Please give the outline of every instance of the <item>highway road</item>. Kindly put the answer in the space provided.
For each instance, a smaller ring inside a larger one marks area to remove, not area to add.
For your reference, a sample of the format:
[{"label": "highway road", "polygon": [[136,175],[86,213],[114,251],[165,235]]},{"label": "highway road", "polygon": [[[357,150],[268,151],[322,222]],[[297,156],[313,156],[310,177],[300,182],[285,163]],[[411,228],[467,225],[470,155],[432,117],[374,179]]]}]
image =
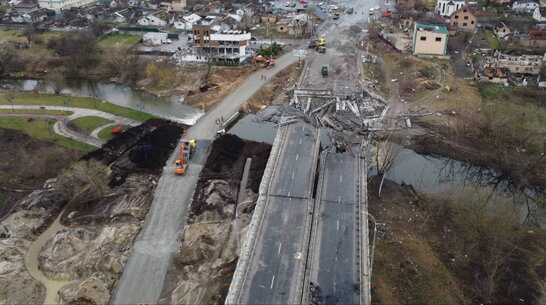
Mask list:
[{"label": "highway road", "polygon": [[312,240],[316,241],[311,250],[313,252],[310,267],[311,271],[309,280],[321,288],[322,295],[324,304],[356,304],[360,303],[358,289],[359,291],[360,274],[357,262],[357,252],[356,241],[359,237],[356,220],[359,210],[356,204],[358,188],[357,189],[358,167],[356,159],[347,154],[326,153],[325,162],[321,167],[320,176],[322,189],[317,190],[316,207],[316,221],[313,230],[316,235]]},{"label": "highway road", "polygon": [[227,118],[234,113],[255,93],[268,81],[259,81],[259,75],[266,75],[268,80],[273,79],[274,75],[297,60],[289,53],[276,59],[276,66],[270,69],[264,69],[255,73],[234,90],[216,107],[200,118],[188,131],[185,137],[197,139],[199,151],[190,162],[187,173],[184,177],[175,176],[173,172],[174,164],[179,154],[180,144],[173,152],[165,167],[154,194],[153,202],[147,215],[141,231],[137,237],[130,257],[124,268],[123,273],[110,301],[111,304],[120,304],[157,303],[163,288],[166,273],[174,255],[179,251],[189,208],[198,178],[204,164],[207,147],[216,135],[218,127],[215,121],[222,116]]},{"label": "highway road", "polygon": [[258,242],[250,259],[248,277],[244,279],[238,304],[298,304],[301,300],[301,276],[305,270],[306,260],[306,249],[309,239],[306,225],[311,219],[311,194],[313,186],[318,149],[318,134],[316,129],[300,122],[289,126],[281,149],[281,155],[271,179],[271,185],[266,204],[265,216],[258,233]]}]

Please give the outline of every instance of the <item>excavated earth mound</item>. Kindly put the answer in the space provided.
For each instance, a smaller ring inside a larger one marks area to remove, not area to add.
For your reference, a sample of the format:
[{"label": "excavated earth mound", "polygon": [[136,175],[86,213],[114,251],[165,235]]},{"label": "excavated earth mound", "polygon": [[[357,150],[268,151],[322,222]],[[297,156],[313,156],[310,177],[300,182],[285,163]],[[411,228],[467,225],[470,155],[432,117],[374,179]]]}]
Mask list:
[{"label": "excavated earth mound", "polygon": [[[197,185],[191,207],[180,254],[175,259],[174,265],[167,275],[166,285],[159,303],[184,304],[223,304],[237,261],[237,228],[235,220],[235,208],[246,159],[252,158],[247,187],[244,191],[247,195],[247,199],[255,200],[261,179],[272,147],[268,144],[243,140],[233,135],[223,135],[213,142],[210,153]],[[242,240],[250,214],[251,207],[241,211],[241,229],[240,235]]]}]

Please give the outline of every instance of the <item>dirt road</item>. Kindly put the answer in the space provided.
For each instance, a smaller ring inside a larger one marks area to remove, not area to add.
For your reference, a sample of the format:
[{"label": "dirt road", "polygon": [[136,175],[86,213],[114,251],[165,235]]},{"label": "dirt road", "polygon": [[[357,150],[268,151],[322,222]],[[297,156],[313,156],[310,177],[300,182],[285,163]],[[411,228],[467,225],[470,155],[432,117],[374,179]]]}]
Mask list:
[{"label": "dirt road", "polygon": [[[174,163],[178,155],[179,146],[167,162],[155,192],[152,205],[147,215],[142,229],[136,240],[130,258],[125,267],[123,274],[111,300],[111,304],[157,303],[163,287],[166,273],[174,255],[179,251],[181,240],[187,219],[187,214],[199,175],[203,167],[207,147],[215,136],[219,128],[215,120],[221,118],[226,118],[234,113],[267,82],[277,73],[297,60],[290,52],[276,59],[276,66],[270,69],[263,69],[252,75],[229,95],[215,108],[200,118],[195,125],[191,127],[185,137],[198,139],[198,149],[184,177],[178,177],[173,174]],[[261,75],[266,76],[266,80],[261,80]]]}]

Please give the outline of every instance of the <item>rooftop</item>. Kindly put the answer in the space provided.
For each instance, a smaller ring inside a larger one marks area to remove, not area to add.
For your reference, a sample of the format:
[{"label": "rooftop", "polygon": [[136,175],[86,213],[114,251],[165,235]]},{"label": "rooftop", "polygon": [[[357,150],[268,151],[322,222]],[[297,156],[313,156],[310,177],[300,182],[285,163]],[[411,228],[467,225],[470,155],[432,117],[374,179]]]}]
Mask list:
[{"label": "rooftop", "polygon": [[416,25],[417,30],[422,31],[429,31],[437,33],[446,34],[448,33],[447,29],[445,25],[433,24],[421,23],[417,22]]}]

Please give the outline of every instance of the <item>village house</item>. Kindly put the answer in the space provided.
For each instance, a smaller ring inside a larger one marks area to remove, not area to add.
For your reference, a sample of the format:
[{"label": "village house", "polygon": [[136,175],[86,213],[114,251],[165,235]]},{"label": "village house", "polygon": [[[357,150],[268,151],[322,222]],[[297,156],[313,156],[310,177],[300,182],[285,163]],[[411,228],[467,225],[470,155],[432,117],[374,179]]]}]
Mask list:
[{"label": "village house", "polygon": [[435,11],[438,15],[445,17],[449,17],[456,11],[465,5],[465,1],[461,0],[438,0]]},{"label": "village house", "polygon": [[429,24],[416,22],[414,25],[413,44],[413,54],[418,55],[438,55],[443,56],[447,54],[448,31],[445,25]]},{"label": "village house", "polygon": [[538,0],[517,0],[513,2],[512,6],[512,10],[522,13],[533,13],[533,12],[537,6],[538,8],[540,5]]},{"label": "village house", "polygon": [[542,48],[546,48],[546,30],[533,30],[528,33],[528,37],[527,38],[522,40],[522,45],[526,46]]},{"label": "village house", "polygon": [[475,10],[471,6],[465,5],[459,9],[454,12],[450,17],[450,25],[456,28],[461,31],[475,31],[477,27],[477,19]]},{"label": "village house", "polygon": [[49,17],[48,13],[46,9],[40,9],[38,8],[31,11],[23,12],[13,12],[6,14],[7,19],[3,20],[4,23],[23,24],[29,24],[41,22],[45,21]]},{"label": "village house", "polygon": [[38,5],[32,2],[28,1],[16,1],[18,2],[11,3],[11,6],[16,12],[23,13],[36,10],[38,7]]},{"label": "village house", "polygon": [[500,4],[507,4],[511,2],[511,0],[492,0],[493,3]]},{"label": "village house", "polygon": [[174,21],[174,16],[166,12],[161,10],[162,11],[157,11],[142,17],[138,19],[137,23],[142,26],[155,26],[164,27],[169,25],[173,23]]},{"label": "village house", "polygon": [[186,7],[187,6],[186,1],[187,0],[174,0],[172,3],[172,9],[175,11],[179,12],[183,11]]},{"label": "village house", "polygon": [[276,24],[276,28],[277,32],[283,33],[287,33],[289,30],[289,26],[292,20],[288,18],[286,18],[279,20]]},{"label": "village house", "polygon": [[503,54],[497,51],[493,56],[486,59],[487,64],[492,67],[502,68],[506,68],[510,73],[515,74],[523,74],[538,75],[543,65],[544,59],[542,55],[511,55]]},{"label": "village house", "polygon": [[98,3],[98,1],[96,0],[38,0],[38,3],[41,8],[45,8],[57,11],[58,12],[69,9],[75,7],[81,7],[89,5]]},{"label": "village house", "polygon": [[500,39],[501,39],[511,34],[511,31],[509,27],[503,22],[498,22],[494,27],[493,31],[496,37]]},{"label": "village house", "polygon": [[540,7],[536,7],[533,13],[533,19],[539,22],[546,22],[546,6],[538,6]]},{"label": "village house", "polygon": [[174,21],[173,25],[176,29],[185,30],[191,30],[193,26],[196,22],[202,18],[202,17],[194,13],[191,14],[186,16],[184,16],[178,20]]}]

